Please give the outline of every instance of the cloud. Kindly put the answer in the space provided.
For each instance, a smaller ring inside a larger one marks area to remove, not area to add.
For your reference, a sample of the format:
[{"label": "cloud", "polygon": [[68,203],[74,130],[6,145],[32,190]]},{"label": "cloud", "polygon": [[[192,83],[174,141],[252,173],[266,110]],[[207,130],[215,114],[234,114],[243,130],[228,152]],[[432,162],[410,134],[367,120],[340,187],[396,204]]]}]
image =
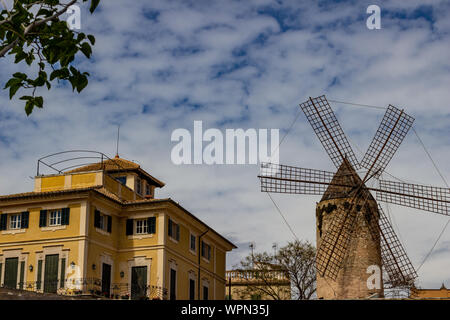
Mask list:
[{"label": "cloud", "polygon": [[[32,190],[36,159],[48,153],[77,148],[98,150],[114,156],[117,125],[121,125],[120,156],[138,161],[144,169],[167,183],[157,196],[170,196],[222,234],[243,245],[228,256],[228,267],[232,266],[249,251],[246,244],[255,240],[257,250],[271,250],[272,243],[284,244],[293,238],[268,197],[259,191],[258,167],[249,165],[199,166],[174,166],[170,160],[172,130],[179,128],[193,129],[193,120],[202,120],[205,128],[280,128],[281,138],[299,111],[298,104],[309,97],[325,94],[331,99],[386,106],[390,103],[403,108],[416,118],[415,127],[445,177],[449,176],[450,115],[448,106],[450,81],[448,53],[450,48],[449,4],[442,1],[396,1],[382,1],[382,30],[368,30],[365,25],[367,2],[355,1],[174,1],[101,1],[100,10],[91,16],[83,5],[82,32],[95,34],[97,40],[92,61],[79,60],[79,67],[91,73],[89,86],[80,94],[73,93],[68,86],[62,84],[43,94],[46,100],[45,110],[35,110],[29,118],[24,115],[22,103],[16,99],[9,100],[6,91],[0,91],[0,194],[6,194]],[[414,265],[419,265],[433,244],[447,217],[391,205],[392,215]],[[280,148],[280,163],[331,171],[335,169],[302,113]],[[442,186],[442,181],[411,131],[386,171],[407,180]],[[332,107],[360,159],[370,143],[383,114],[381,110],[354,107],[333,103]],[[277,194],[273,197],[299,237],[315,243],[315,203],[321,197]],[[448,229],[432,254],[420,271],[420,285],[434,287],[449,278],[444,271],[450,266]],[[0,83],[6,83],[9,74],[26,69],[24,64],[14,65],[9,57],[0,62]]]}]

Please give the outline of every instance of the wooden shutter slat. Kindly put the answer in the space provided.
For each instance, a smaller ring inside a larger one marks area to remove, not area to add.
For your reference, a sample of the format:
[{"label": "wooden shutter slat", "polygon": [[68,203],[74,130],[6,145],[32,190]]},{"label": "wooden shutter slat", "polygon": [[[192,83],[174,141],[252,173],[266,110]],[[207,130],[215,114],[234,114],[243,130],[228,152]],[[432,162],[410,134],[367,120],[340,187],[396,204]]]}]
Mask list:
[{"label": "wooden shutter slat", "polygon": [[39,227],[46,227],[47,223],[47,210],[41,210],[40,212]]}]

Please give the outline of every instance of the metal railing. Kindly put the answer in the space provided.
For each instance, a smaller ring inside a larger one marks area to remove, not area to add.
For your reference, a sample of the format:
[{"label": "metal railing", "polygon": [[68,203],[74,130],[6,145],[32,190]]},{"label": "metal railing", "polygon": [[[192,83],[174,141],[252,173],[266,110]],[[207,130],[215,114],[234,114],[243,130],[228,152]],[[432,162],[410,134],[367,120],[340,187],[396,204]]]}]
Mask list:
[{"label": "metal railing", "polygon": [[97,278],[71,278],[63,281],[59,280],[43,281],[33,281],[19,282],[15,288],[8,286],[3,286],[12,289],[16,289],[40,293],[50,293],[67,296],[89,296],[107,299],[140,300],[160,300],[167,299],[167,294],[168,290],[159,286],[147,285],[143,286],[135,285],[130,285],[127,283],[114,283],[108,284],[102,283],[102,280]]},{"label": "metal railing", "polygon": [[226,271],[226,279],[231,279],[231,281],[256,281],[264,279],[274,281],[285,281],[289,282],[289,277],[286,271],[280,270],[232,270],[230,271]]}]

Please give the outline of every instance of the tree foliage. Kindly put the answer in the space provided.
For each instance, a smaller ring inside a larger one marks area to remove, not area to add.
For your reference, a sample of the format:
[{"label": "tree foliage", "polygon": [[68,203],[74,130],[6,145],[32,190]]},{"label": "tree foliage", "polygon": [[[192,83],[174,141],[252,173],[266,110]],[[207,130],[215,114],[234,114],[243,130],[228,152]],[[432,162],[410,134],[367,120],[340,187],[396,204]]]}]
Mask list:
[{"label": "tree foliage", "polygon": [[247,296],[259,296],[279,300],[284,299],[286,295],[286,286],[280,285],[280,274],[282,274],[290,281],[290,287],[291,299],[297,299],[304,300],[311,299],[316,291],[316,278],[315,259],[316,251],[315,247],[308,242],[304,242],[296,240],[279,249],[277,252],[271,253],[264,252],[251,254],[245,257],[240,263],[238,270],[243,274],[252,274],[248,278],[244,277],[245,285],[245,289],[241,292]]},{"label": "tree foliage", "polygon": [[[95,37],[69,29],[67,22],[59,18],[78,0],[72,0],[65,2],[58,0],[10,0],[11,4],[9,8],[4,0],[0,0],[0,8],[4,8],[0,13],[0,59],[11,54],[14,58],[14,63],[17,64],[23,61],[30,67],[30,73],[15,72],[3,88],[9,90],[10,100],[21,89],[28,90],[29,94],[21,95],[20,100],[25,100],[25,111],[27,115],[31,114],[34,107],[43,108],[44,103],[43,96],[36,96],[36,89],[44,86],[50,91],[53,81],[69,81],[74,91],[80,92],[87,86],[89,73],[80,71],[72,64],[80,51],[85,57],[90,58],[92,53],[92,47],[95,43]],[[90,1],[90,13],[94,12],[98,5],[100,0],[82,0],[83,2]],[[36,70],[32,69],[36,65]]]}]

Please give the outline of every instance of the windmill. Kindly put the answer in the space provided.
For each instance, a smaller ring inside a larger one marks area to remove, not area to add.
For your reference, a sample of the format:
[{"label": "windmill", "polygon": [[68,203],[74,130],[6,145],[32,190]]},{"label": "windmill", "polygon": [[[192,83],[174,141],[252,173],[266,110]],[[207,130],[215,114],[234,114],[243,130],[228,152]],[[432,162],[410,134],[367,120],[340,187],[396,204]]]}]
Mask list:
[{"label": "windmill", "polygon": [[[333,172],[268,163],[262,163],[260,176],[261,191],[268,192],[296,194],[323,195],[321,202],[317,206],[317,254],[316,258],[317,278],[317,293],[326,298],[360,298],[372,292],[365,289],[367,276],[363,277],[369,264],[381,264],[388,278],[386,282],[390,287],[407,287],[413,285],[417,274],[383,210],[376,201],[406,206],[449,216],[450,189],[420,185],[379,179],[381,175],[404,139],[414,120],[402,110],[389,105],[378,129],[363,159],[358,161],[338,121],[325,96],[323,95],[300,104],[301,108],[326,151],[338,170]],[[366,187],[367,182],[373,178],[378,181],[378,187]],[[364,169],[365,173],[362,180],[355,170]],[[382,288],[376,292],[382,295]],[[375,200],[370,191],[376,194]],[[333,292],[325,288],[330,286]]]}]

